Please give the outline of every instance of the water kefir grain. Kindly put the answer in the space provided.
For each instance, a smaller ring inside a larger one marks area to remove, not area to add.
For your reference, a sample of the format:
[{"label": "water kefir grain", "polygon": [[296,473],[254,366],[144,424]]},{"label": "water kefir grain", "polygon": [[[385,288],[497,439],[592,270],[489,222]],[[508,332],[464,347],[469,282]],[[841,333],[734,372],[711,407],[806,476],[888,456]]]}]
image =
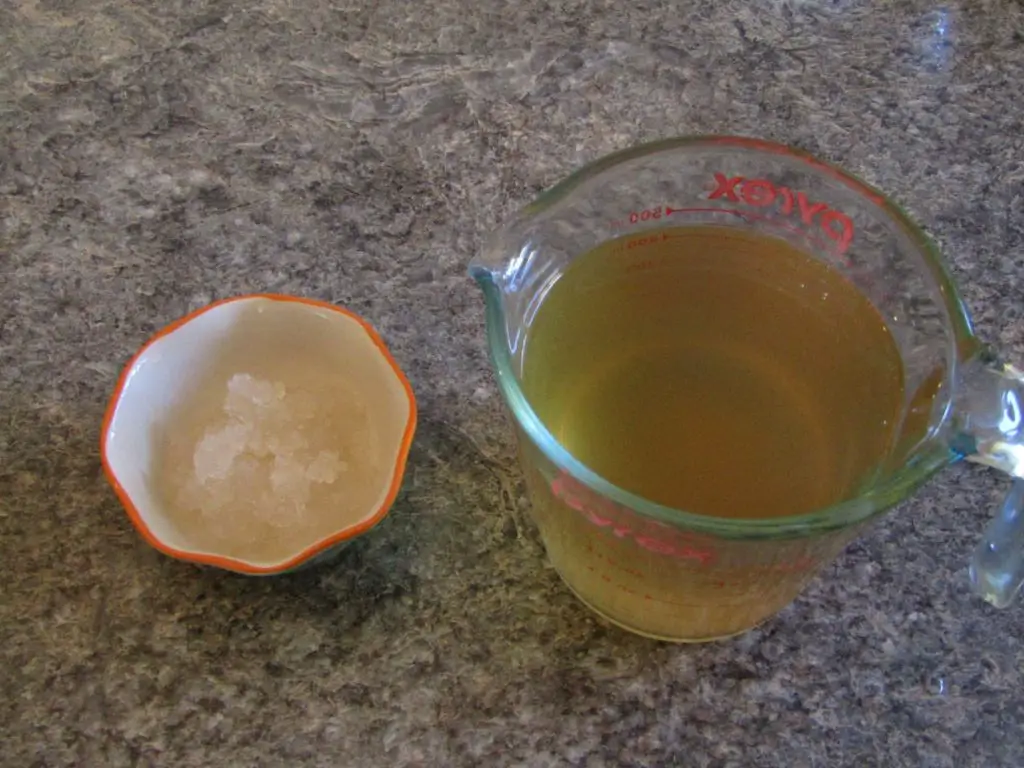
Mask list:
[{"label": "water kefir grain", "polygon": [[[255,337],[230,351],[177,406],[155,435],[154,487],[158,497],[189,548],[261,563],[280,562],[320,539],[362,520],[377,507],[389,468],[381,456],[379,436],[370,417],[372,394],[325,361],[314,343],[304,348],[302,332],[293,334],[291,345],[268,350],[268,336],[255,327],[247,331]],[[273,312],[262,323],[274,326]]]}]

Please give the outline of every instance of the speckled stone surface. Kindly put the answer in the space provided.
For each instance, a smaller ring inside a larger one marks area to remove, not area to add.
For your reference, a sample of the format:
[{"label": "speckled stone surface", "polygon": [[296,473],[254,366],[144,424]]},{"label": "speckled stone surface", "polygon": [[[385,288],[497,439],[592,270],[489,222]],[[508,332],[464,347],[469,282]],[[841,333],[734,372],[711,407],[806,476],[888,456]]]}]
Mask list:
[{"label": "speckled stone surface", "polygon": [[[481,300],[464,270],[479,242],[504,216],[582,162],[641,140],[692,132],[740,132],[790,142],[850,167],[906,204],[947,253],[982,336],[1024,362],[1024,15],[1016,2],[740,2],[381,0],[377,2],[22,0],[0,4],[0,764],[7,766],[415,766],[976,767],[1024,765],[1024,606],[998,613],[967,594],[965,555],[1007,483],[978,467],[954,467],[857,542],[776,620],[736,640],[694,648],[659,644],[608,627],[575,601],[548,566],[526,512],[508,424],[484,356]],[[404,489],[388,520],[329,567],[274,580],[252,580],[194,568],[159,556],[138,539],[103,478],[97,452],[99,419],[120,367],[150,332],[214,298],[255,290],[290,292],[341,303],[367,316],[385,336],[418,394],[422,416]]]}]

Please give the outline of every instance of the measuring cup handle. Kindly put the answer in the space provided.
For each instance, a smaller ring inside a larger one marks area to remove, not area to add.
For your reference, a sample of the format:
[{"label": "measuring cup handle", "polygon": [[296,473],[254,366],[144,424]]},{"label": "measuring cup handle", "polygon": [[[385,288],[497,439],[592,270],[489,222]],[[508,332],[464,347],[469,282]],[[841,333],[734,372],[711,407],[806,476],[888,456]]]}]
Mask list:
[{"label": "measuring cup handle", "polygon": [[1016,479],[999,513],[986,530],[983,538],[975,550],[970,567],[970,579],[975,592],[997,608],[1004,608],[1010,604],[1024,581],[1024,479]]},{"label": "measuring cup handle", "polygon": [[986,529],[983,539],[975,551],[970,568],[971,583],[975,591],[992,605],[1001,608],[1010,604],[1024,581],[1024,373],[987,352],[966,365],[959,384],[956,410],[958,433],[952,445],[969,460],[991,466],[1006,472],[1016,479],[999,513]]}]

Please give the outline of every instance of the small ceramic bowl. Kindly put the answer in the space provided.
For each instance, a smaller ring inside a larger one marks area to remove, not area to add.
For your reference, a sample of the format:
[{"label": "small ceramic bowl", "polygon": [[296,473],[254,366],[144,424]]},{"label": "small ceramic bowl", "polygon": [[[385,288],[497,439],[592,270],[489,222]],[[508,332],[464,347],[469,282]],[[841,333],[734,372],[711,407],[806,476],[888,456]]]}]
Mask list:
[{"label": "small ceramic bowl", "polygon": [[[376,331],[364,320],[349,311],[327,303],[288,296],[257,294],[232,298],[209,305],[169,325],[150,339],[124,368],[107,409],[101,434],[101,454],[105,473],[136,529],[151,546],[174,558],[252,575],[280,574],[327,559],[354,538],[366,532],[383,519],[397,495],[416,425],[416,403],[409,383]],[[275,333],[279,350],[299,345],[312,354],[315,369],[349,376],[355,388],[348,390],[371,404],[363,409],[373,434],[374,471],[363,486],[368,503],[331,528],[273,558],[249,557],[246,553],[215,551],[208,546],[198,546],[168,512],[168,503],[155,486],[161,448],[154,435],[173,426],[175,409],[204,374],[239,352],[266,345],[272,351]],[[262,323],[271,330],[251,332]]]}]

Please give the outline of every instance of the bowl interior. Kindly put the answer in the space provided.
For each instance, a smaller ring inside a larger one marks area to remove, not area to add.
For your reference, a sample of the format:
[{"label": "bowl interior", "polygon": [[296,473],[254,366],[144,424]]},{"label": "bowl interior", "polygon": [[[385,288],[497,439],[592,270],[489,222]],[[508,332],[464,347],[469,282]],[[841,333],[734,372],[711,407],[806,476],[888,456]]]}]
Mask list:
[{"label": "bowl interior", "polygon": [[[357,317],[330,305],[278,297],[246,297],[214,305],[169,327],[147,344],[127,368],[112,402],[103,438],[103,458],[106,468],[134,523],[151,544],[171,555],[245,571],[260,572],[288,569],[336,543],[364,531],[385,515],[399,484],[415,418],[415,406],[408,383],[373,330]],[[315,355],[318,368],[341,372],[366,404],[377,437],[365,450],[374,451],[371,501],[357,520],[349,519],[302,545],[282,559],[269,562],[229,556],[197,547],[177,526],[154,487],[154,462],[158,459],[157,440],[177,405],[213,374],[243,368],[245,360],[258,360],[301,345],[305,355]]]}]

